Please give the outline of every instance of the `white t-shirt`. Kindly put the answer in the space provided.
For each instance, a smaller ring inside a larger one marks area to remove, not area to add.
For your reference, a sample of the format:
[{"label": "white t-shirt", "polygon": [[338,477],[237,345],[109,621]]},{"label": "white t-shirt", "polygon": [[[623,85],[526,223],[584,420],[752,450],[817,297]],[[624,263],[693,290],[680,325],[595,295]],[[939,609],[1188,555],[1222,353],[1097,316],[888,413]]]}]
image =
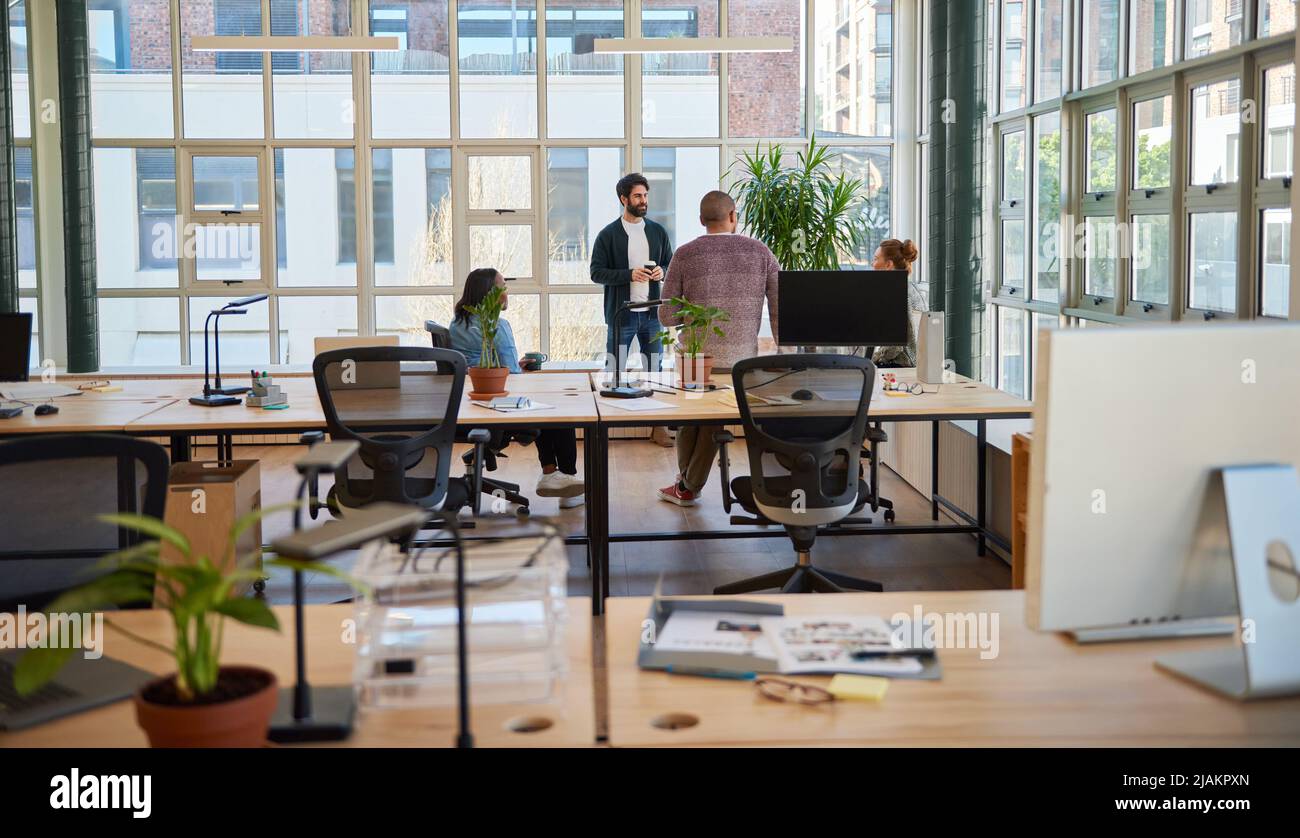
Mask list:
[{"label": "white t-shirt", "polygon": [[[630,223],[623,217],[622,224],[624,229],[628,236],[628,262],[629,268],[643,267],[646,262],[650,261],[650,253],[644,220],[639,220],[635,223]],[[649,290],[649,283],[632,281],[630,288],[630,302],[644,302],[648,300]]]}]

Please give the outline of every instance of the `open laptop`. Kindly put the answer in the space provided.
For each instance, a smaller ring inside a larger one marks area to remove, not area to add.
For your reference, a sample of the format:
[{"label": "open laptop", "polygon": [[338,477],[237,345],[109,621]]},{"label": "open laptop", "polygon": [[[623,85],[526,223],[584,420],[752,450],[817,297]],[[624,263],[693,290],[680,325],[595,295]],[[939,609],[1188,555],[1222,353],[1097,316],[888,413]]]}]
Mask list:
[{"label": "open laptop", "polygon": [[0,730],[16,731],[128,698],[143,685],[158,676],[107,657],[89,660],[75,653],[53,680],[32,694],[19,696],[13,684],[14,670],[24,651],[20,650],[0,650]]}]

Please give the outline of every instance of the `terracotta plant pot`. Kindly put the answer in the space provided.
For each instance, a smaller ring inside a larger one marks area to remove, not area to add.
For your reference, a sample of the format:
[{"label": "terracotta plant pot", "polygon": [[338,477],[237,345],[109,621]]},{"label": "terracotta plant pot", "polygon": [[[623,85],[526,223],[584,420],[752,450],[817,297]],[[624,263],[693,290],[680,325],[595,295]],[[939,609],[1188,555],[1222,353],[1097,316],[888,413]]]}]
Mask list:
[{"label": "terracotta plant pot", "polygon": [[677,357],[680,383],[684,386],[695,384],[707,384],[711,377],[714,360],[711,355],[687,355],[679,353]]},{"label": "terracotta plant pot", "polygon": [[477,400],[497,398],[507,395],[505,384],[510,370],[504,367],[485,368],[471,367],[468,371],[472,386],[469,398]]},{"label": "terracotta plant pot", "polygon": [[221,667],[218,679],[218,689],[240,682],[242,687],[252,684],[254,690],[227,700],[203,704],[186,704],[164,703],[155,699],[161,694],[174,693],[175,674],[145,684],[135,695],[137,721],[148,737],[150,746],[156,748],[244,748],[261,747],[266,743],[268,729],[278,701],[277,680],[271,672],[255,667]]}]

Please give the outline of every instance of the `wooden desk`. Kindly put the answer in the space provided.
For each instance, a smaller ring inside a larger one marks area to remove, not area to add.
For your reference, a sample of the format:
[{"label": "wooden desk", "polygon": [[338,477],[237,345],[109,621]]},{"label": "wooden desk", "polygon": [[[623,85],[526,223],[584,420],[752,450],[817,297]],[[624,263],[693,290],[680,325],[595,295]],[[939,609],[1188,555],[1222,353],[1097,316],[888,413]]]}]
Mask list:
[{"label": "wooden desk", "polygon": [[[94,393],[55,399],[54,404],[60,409],[56,415],[36,416],[33,407],[24,408],[20,415],[9,419],[0,419],[0,436],[26,434],[53,433],[121,433],[129,423],[174,404],[171,399],[105,399]],[[37,400],[34,405],[44,403]]]},{"label": "wooden desk", "polygon": [[[558,695],[546,703],[474,706],[471,718],[472,731],[479,747],[566,746],[592,746],[595,742],[590,606],[585,598],[570,598],[567,637],[570,671]],[[20,747],[143,747],[148,743],[136,722],[133,703],[128,700],[15,733],[0,733],[0,749]],[[448,707],[413,710],[367,710],[360,713],[353,737],[338,745],[353,747],[451,747],[456,734],[456,709]],[[341,622],[354,616],[352,604],[307,606],[308,666],[312,685],[351,684],[355,648],[340,642]],[[292,608],[276,607],[282,630],[280,635],[228,621],[225,630],[223,661],[256,664],[274,672],[282,687],[293,684]],[[175,671],[174,661],[167,655],[134,642],[106,628],[106,654],[157,674]],[[171,643],[171,628],[166,611],[123,611],[112,618],[128,629],[165,644]],[[551,727],[532,733],[516,733],[510,726],[537,719],[549,720]]]},{"label": "wooden desk", "polygon": [[[638,670],[635,659],[650,600],[644,597],[610,599],[606,619],[610,745],[619,746],[682,745],[1035,746],[1300,746],[1300,697],[1239,704],[1156,670],[1153,659],[1171,649],[1190,650],[1232,642],[1226,639],[1130,642],[1079,647],[1063,635],[1034,633],[1024,625],[1022,591],[972,591],[743,597],[783,603],[788,615],[870,613],[887,618],[920,604],[926,613],[994,612],[999,614],[999,656],[981,661],[978,649],[939,651],[944,678],[934,682],[894,680],[880,703],[840,702],[819,706],[784,704],[761,697],[752,683],[673,675]],[[653,723],[679,714],[699,719],[696,725],[667,731]],[[825,686],[825,676],[793,679]]]}]

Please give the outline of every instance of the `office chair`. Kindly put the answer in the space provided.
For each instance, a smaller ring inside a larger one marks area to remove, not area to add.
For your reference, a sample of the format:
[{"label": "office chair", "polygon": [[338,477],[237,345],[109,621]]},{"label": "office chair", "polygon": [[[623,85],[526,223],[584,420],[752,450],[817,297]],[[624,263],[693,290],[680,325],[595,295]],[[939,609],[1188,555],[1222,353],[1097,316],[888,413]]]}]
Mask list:
[{"label": "office chair", "polygon": [[[716,587],[714,594],[732,594],[779,588],[784,593],[862,591],[881,591],[880,583],[816,568],[811,563],[811,550],[819,527],[838,523],[866,523],[848,517],[869,501],[869,487],[857,476],[876,370],[870,360],[851,356],[809,353],[758,357],[742,360],[733,367],[732,376],[750,463],[750,475],[729,479],[727,447],[735,438],[726,431],[714,435],[720,445],[724,508],[729,512],[734,501],[755,517],[732,516],[732,524],[779,524],[785,527],[796,551],[797,564],[782,570]],[[775,403],[763,397],[782,397]]]},{"label": "office chair", "polygon": [[[489,472],[497,471],[499,457],[509,459],[505,451],[512,442],[526,446],[536,441],[539,432],[531,430],[494,428],[489,431],[491,438],[482,451],[483,468]],[[517,506],[517,514],[526,515],[530,513],[530,499],[522,494],[520,485],[507,481],[484,477],[483,484],[487,492]],[[432,345],[436,348],[451,350],[450,329],[432,320],[425,320],[425,328],[430,334]],[[477,469],[475,450],[462,455],[462,459],[468,469]],[[458,436],[457,442],[465,442],[469,440]],[[447,372],[440,364],[439,372]]]},{"label": "office chair", "polygon": [[[335,474],[327,503],[334,513],[380,501],[419,505],[430,511],[453,513],[467,506],[477,515],[482,491],[482,472],[477,468],[462,477],[451,477],[450,466],[466,372],[464,356],[451,350],[419,347],[374,346],[333,350],[317,355],[313,363],[313,375],[331,439],[356,440],[361,448],[348,465]],[[491,434],[485,429],[474,429],[464,437],[480,451],[488,442]],[[437,369],[444,364],[452,371],[450,375],[440,374]],[[312,502],[315,498],[314,487],[309,487]]]},{"label": "office chair", "polygon": [[[0,507],[4,520],[0,542],[0,612],[13,612],[21,602],[30,612],[47,606],[56,596],[112,570],[96,566],[102,556],[148,539],[144,535],[98,520],[99,515],[123,511],[164,518],[170,464],[166,450],[157,444],[120,435],[98,434],[45,435],[0,443]],[[148,598],[137,605],[148,608]]]},{"label": "office chair", "polygon": [[886,522],[891,523],[895,521],[894,501],[879,495],[879,446],[889,440],[881,421],[872,421],[868,423],[865,440],[871,444],[863,447],[864,454],[868,460],[868,489],[867,502],[872,512],[878,512],[881,508],[885,509],[883,517]]}]

